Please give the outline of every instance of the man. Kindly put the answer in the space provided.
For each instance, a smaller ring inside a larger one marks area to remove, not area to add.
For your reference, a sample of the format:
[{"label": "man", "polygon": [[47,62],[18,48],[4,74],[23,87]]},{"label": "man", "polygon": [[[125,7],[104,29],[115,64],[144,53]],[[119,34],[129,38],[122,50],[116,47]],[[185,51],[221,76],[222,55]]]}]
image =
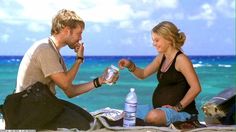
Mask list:
[{"label": "man", "polygon": [[[80,42],[82,39],[82,34],[85,27],[85,23],[75,12],[70,10],[62,9],[57,14],[52,21],[51,36],[48,38],[37,42],[27,51],[22,60],[20,64],[18,72],[17,81],[16,93],[20,92],[26,89],[37,82],[40,82],[47,85],[50,89],[51,92],[55,94],[55,85],[61,88],[67,96],[71,98],[89,91],[95,88],[100,86],[105,83],[104,74],[97,78],[89,82],[82,84],[74,84],[72,83],[78,71],[80,66],[84,60],[84,46]],[[77,121],[67,117],[66,117],[61,120],[66,120],[65,122],[59,121],[61,123],[55,123],[53,127],[68,127],[70,128],[75,127],[80,128],[85,130],[89,129],[88,124],[84,125],[80,124],[85,122],[83,118],[93,118],[91,117],[80,117],[85,115],[90,116],[89,114],[82,110],[78,110],[82,112],[78,116],[71,114],[76,118],[81,118],[80,123]],[[60,49],[66,45],[75,51],[76,55],[76,59],[72,67],[68,70],[67,70],[63,59],[60,53]],[[111,82],[116,82],[119,76],[115,76]],[[76,125],[68,126],[65,124],[71,124],[77,122],[78,126]],[[66,116],[70,115],[71,111],[70,110],[63,113],[67,113]],[[94,119],[89,119],[87,120],[91,121]],[[69,105],[75,108],[70,103]],[[66,109],[72,109],[67,107]],[[48,129],[51,127],[45,127]],[[79,109],[78,107],[74,109]],[[68,101],[66,104],[68,105]]]}]

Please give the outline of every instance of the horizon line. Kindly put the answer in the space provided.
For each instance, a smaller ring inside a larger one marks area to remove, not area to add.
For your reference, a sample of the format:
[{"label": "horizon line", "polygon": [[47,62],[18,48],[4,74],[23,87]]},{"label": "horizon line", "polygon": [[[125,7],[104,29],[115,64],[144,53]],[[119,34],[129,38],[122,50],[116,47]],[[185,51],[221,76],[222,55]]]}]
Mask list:
[{"label": "horizon line", "polygon": [[[86,57],[124,57],[122,56],[130,57],[128,56],[137,57],[150,57],[148,56],[152,57],[157,55],[83,55]],[[194,56],[192,57],[197,56],[213,56],[211,57],[216,56],[236,56],[236,55],[186,55],[189,56]],[[2,57],[22,57],[25,55],[0,55]],[[63,55],[61,56],[68,57],[72,57],[77,55]]]}]

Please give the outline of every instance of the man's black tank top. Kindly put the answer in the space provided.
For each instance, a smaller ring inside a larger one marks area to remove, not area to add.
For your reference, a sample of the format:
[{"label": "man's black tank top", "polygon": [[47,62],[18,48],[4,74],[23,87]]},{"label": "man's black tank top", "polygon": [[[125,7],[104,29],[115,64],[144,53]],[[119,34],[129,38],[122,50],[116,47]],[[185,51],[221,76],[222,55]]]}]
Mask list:
[{"label": "man's black tank top", "polygon": [[[175,68],[175,64],[177,56],[183,52],[179,51],[176,54],[172,63],[166,72],[162,72],[161,69],[162,66],[165,59],[165,56],[163,56],[160,67],[158,70],[157,74],[157,78],[159,82],[159,83],[153,94],[152,103],[153,101],[153,107],[155,108],[160,107],[164,105],[170,105],[174,106],[181,101],[189,89],[190,87],[182,73],[176,70]],[[192,101],[183,111],[187,112],[190,114],[198,114],[198,112],[195,105],[195,101]]]}]

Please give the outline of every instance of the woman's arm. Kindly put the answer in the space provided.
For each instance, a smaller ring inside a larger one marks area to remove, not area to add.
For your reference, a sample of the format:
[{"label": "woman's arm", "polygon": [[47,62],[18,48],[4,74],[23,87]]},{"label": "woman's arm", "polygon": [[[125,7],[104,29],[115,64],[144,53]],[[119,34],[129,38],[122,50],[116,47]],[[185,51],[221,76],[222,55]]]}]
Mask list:
[{"label": "woman's arm", "polygon": [[196,73],[193,67],[192,63],[189,58],[185,55],[183,54],[181,54],[177,57],[176,62],[176,69],[182,73],[186,79],[190,87],[188,91],[184,97],[180,102],[180,103],[182,106],[184,108],[190,104],[197,96],[201,91],[201,87]]},{"label": "woman's arm", "polygon": [[[160,56],[156,56],[152,62],[147,66],[143,69],[136,66],[136,64],[135,64],[131,61],[126,59],[122,59],[118,62],[120,63],[118,64],[121,69],[127,68],[131,71],[129,72],[132,72],[134,76],[140,79],[144,79],[156,72],[159,67],[161,59],[161,57]],[[132,66],[133,65],[135,66]]]}]

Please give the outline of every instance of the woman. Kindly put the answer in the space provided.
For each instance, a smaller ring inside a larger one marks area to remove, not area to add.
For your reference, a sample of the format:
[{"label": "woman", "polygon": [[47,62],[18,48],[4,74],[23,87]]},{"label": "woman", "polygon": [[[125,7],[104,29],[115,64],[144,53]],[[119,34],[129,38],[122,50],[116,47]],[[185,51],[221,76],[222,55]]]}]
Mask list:
[{"label": "woman", "polygon": [[193,116],[197,116],[198,112],[195,105],[195,99],[200,92],[201,88],[199,81],[192,64],[189,58],[182,52],[181,48],[185,41],[186,37],[184,33],[179,31],[179,29],[172,23],[168,21],[164,21],[156,25],[152,30],[152,35],[153,45],[159,53],[155,58],[148,66],[143,69],[138,67],[130,60],[125,59],[121,59],[118,64],[121,69],[128,68],[129,71],[139,79],[144,79],[157,72],[157,79],[159,83],[153,94],[153,107],[156,109],[150,110],[145,119],[146,122],[154,125],[163,126],[168,126],[172,123],[178,121],[185,121],[189,119]]}]

